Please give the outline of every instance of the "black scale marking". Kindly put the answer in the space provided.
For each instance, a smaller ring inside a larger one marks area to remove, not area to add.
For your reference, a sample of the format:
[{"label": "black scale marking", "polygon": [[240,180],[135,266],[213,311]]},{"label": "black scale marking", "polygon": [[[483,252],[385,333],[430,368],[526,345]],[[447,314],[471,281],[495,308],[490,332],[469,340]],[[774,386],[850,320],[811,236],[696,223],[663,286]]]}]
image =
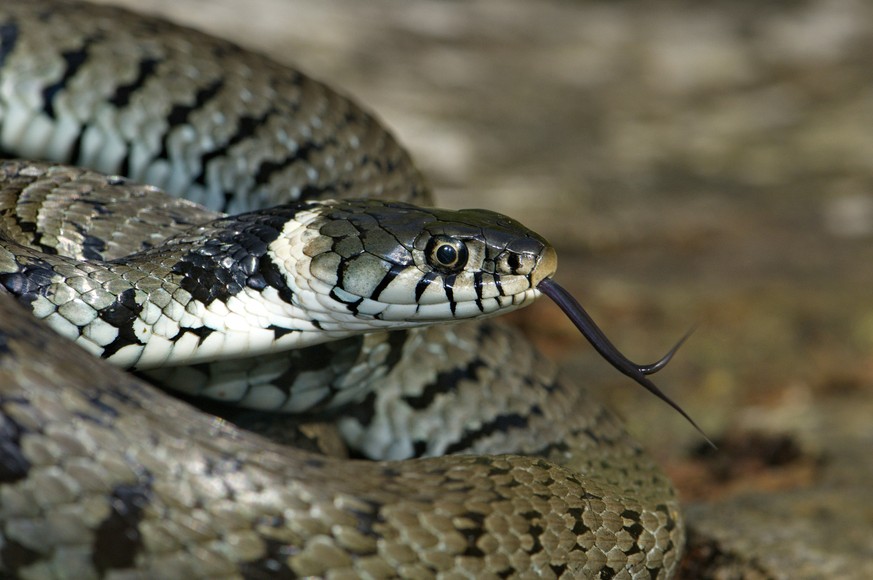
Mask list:
[{"label": "black scale marking", "polygon": [[487,366],[481,359],[474,359],[465,366],[457,368],[444,372],[438,374],[434,381],[426,386],[418,396],[407,396],[402,399],[413,409],[420,410],[429,408],[440,393],[441,394],[455,392],[460,381],[467,379],[475,380],[478,370]]},{"label": "black scale marking", "polygon": [[[362,401],[347,404],[341,409],[330,410],[328,416],[341,415],[355,420],[364,427],[371,425],[376,415],[376,406],[377,398],[375,392],[371,391]],[[389,352],[382,364],[386,375],[391,372],[403,357],[405,345],[409,336],[409,331],[405,330],[389,331],[387,342],[390,348]],[[359,352],[363,341],[363,337],[357,336],[345,340],[348,344],[355,343]],[[310,350],[326,347],[323,345],[318,345],[297,351],[305,358],[309,356]],[[283,380],[276,380],[277,386]],[[321,404],[325,404],[330,400],[324,400]]]},{"label": "black scale marking", "polygon": [[403,350],[410,332],[406,330],[397,330],[389,333],[388,339],[388,343],[390,347],[390,351],[382,364],[389,373],[399,363],[403,356]]},{"label": "black scale marking", "polygon": [[[194,328],[183,328],[174,336],[169,339],[173,342],[175,342],[182,338],[187,332],[198,337],[198,345],[202,344],[206,337],[212,334],[216,330],[205,326]],[[197,367],[197,365],[193,365],[191,366]]]},{"label": "black scale marking", "polygon": [[16,541],[6,537],[0,549],[0,562],[3,562],[4,571],[10,573],[9,578],[18,578],[17,572],[39,561],[44,558],[44,554],[31,549]]},{"label": "black scale marking", "polygon": [[[82,254],[85,259],[98,261],[103,260],[103,253],[106,249],[106,244],[103,239],[93,236],[87,233],[87,229],[81,224],[73,223],[74,228],[82,237]],[[93,204],[89,204],[96,209],[98,214],[106,211],[102,204]]]},{"label": "black scale marking", "polygon": [[485,534],[486,527],[484,514],[472,511],[466,511],[458,516],[458,521],[470,520],[474,525],[465,525],[460,529],[467,541],[467,547],[462,555],[466,556],[483,558],[487,555],[478,547],[478,542]]},{"label": "black scale marking", "polygon": [[[211,151],[204,152],[200,156],[200,171],[191,182],[206,187],[207,183],[207,169],[211,160],[221,157],[227,157],[231,148],[247,139],[252,138],[260,127],[264,125],[272,115],[280,113],[275,107],[270,107],[258,117],[244,116],[236,120],[236,133],[226,143]],[[224,203],[223,207],[211,208],[220,211],[226,211],[236,194],[234,190],[223,191]],[[290,115],[297,111],[295,106],[289,114]]]},{"label": "black scale marking", "polygon": [[286,223],[298,212],[313,207],[308,203],[296,203],[220,220],[215,223],[216,230],[212,237],[200,246],[187,252],[173,268],[172,273],[182,276],[180,286],[191,294],[193,298],[207,305],[216,300],[224,300],[241,292],[246,286],[260,291],[269,286],[275,288],[283,300],[290,302],[293,294],[282,274],[267,254],[270,244],[279,237]]},{"label": "black scale marking", "polygon": [[452,275],[446,276],[443,280],[443,284],[446,295],[449,302],[450,308],[453,316],[456,314],[457,303],[454,299],[453,294],[453,286],[455,282],[457,275],[453,274]]},{"label": "black scale marking", "polygon": [[60,79],[53,84],[49,85],[44,88],[42,93],[45,113],[51,119],[56,119],[56,113],[54,107],[54,98],[67,84],[76,74],[81,67],[87,60],[89,56],[88,45],[96,40],[98,37],[91,37],[85,39],[83,47],[77,49],[64,52],[61,55],[65,62],[65,69]]},{"label": "black scale marking", "polygon": [[358,298],[354,300],[350,301],[343,300],[334,290],[331,290],[329,296],[334,300],[340,303],[345,304],[347,308],[352,314],[357,315],[359,311],[359,307],[363,302],[365,298]]},{"label": "black scale marking", "polygon": [[32,248],[37,247],[43,254],[55,255],[59,254],[54,246],[46,245],[42,242],[43,236],[43,232],[39,231],[38,225],[34,222],[18,218],[15,208],[9,207],[2,211],[3,215],[8,216],[16,223],[20,232],[27,234],[32,234],[29,241],[26,245]]},{"label": "black scale marking", "polygon": [[14,50],[17,44],[20,30],[15,22],[8,22],[0,24],[0,69],[4,66],[7,58]]},{"label": "black scale marking", "polygon": [[[9,484],[28,478],[31,465],[23,453],[21,446],[21,438],[26,431],[5,412],[3,412],[4,419],[0,424],[0,483]],[[11,403],[15,401],[0,400],[0,405]]]},{"label": "black scale marking", "polygon": [[[122,109],[128,106],[132,95],[138,90],[142,88],[151,77],[155,74],[159,61],[153,58],[147,58],[140,61],[138,74],[136,78],[126,85],[121,85],[116,88],[115,94],[108,99],[108,102],[118,109]],[[131,147],[127,147],[127,152],[121,162],[119,167],[118,172],[124,175],[131,175],[130,160]]]},{"label": "black scale marking", "polygon": [[36,258],[23,258],[19,272],[0,274],[0,284],[13,295],[17,297],[20,303],[30,308],[33,302],[41,296],[46,296],[54,274],[52,267],[47,263]]},{"label": "black scale marking", "polygon": [[302,552],[299,547],[268,538],[263,540],[265,546],[264,555],[254,561],[241,562],[239,566],[240,575],[247,580],[291,580],[299,577],[286,565],[290,558]]},{"label": "black scale marking", "polygon": [[[507,413],[496,416],[493,420],[483,424],[480,428],[466,431],[464,435],[456,442],[446,448],[445,454],[452,454],[461,452],[470,449],[475,442],[496,433],[506,433],[513,429],[527,429],[529,425],[528,417],[515,413]],[[533,416],[542,415],[542,410],[535,404],[531,409],[529,416]]]},{"label": "black scale marking", "polygon": [[[274,326],[276,325],[270,325],[267,329],[273,331],[274,335],[274,340],[277,340],[282,337],[294,331],[289,328]],[[321,326],[315,320],[313,324],[316,328],[321,329]]]},{"label": "black scale marking", "polygon": [[153,76],[156,71],[159,61],[153,58],[145,58],[139,62],[139,70],[136,78],[126,85],[121,85],[116,88],[115,94],[108,99],[109,103],[120,109],[128,106],[132,94],[143,87],[148,80]]},{"label": "black scale marking", "polygon": [[99,318],[118,329],[118,334],[114,341],[106,346],[101,356],[107,358],[113,355],[126,346],[133,345],[145,345],[134,333],[133,324],[142,311],[143,306],[135,302],[135,290],[131,288],[121,293],[113,304],[98,313]]},{"label": "black scale marking", "polygon": [[308,143],[299,147],[284,158],[277,161],[263,161],[260,165],[258,169],[254,174],[256,183],[268,183],[274,174],[287,169],[295,163],[302,161],[308,161],[313,153],[320,151],[324,149],[324,144]]},{"label": "black scale marking", "polygon": [[106,249],[106,244],[102,239],[89,235],[84,235],[83,240],[83,245],[82,254],[85,259],[90,260],[102,260],[103,253]]},{"label": "black scale marking", "polygon": [[383,277],[372,293],[370,297],[373,300],[378,300],[378,298],[388,285],[399,275],[405,270],[407,266],[398,264],[392,264],[390,269]]},{"label": "black scale marking", "polygon": [[96,530],[92,550],[92,563],[102,577],[111,569],[129,569],[136,565],[136,557],[143,548],[143,540],[139,527],[143,519],[145,509],[151,501],[151,475],[144,474],[140,483],[128,485],[119,485],[112,492],[110,504],[111,514],[104,519]]},{"label": "black scale marking", "polygon": [[[338,351],[342,351],[351,344],[355,350],[355,359],[360,351],[364,340],[360,337],[353,337],[332,343],[315,345],[293,351],[288,355],[293,362],[292,366],[274,381],[274,385],[283,391],[286,397],[290,397],[293,385],[300,375],[309,371],[317,371],[329,367]],[[307,411],[313,413],[318,410],[318,406]],[[327,402],[322,400],[322,406]]]},{"label": "black scale marking", "polygon": [[[187,105],[175,104],[167,116],[167,121],[169,125],[170,129],[177,126],[188,124],[191,114],[195,111],[203,108],[214,98],[219,94],[224,85],[223,80],[216,80],[208,86],[197,91],[193,104]],[[168,140],[171,131],[169,130],[163,134],[161,149],[157,156],[160,159],[169,159]]]},{"label": "black scale marking", "polygon": [[420,279],[416,285],[415,294],[416,303],[420,301],[421,297],[426,290],[430,283],[437,279],[438,275],[434,271],[429,271]]}]

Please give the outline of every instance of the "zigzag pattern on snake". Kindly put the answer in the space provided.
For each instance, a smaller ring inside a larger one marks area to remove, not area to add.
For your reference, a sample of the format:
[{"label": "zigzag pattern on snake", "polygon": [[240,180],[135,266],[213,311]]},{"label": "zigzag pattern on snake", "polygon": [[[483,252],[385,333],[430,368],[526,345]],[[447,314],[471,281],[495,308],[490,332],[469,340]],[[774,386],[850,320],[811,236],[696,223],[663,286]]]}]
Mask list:
[{"label": "zigzag pattern on snake", "polygon": [[[480,317],[527,304],[549,285],[557,261],[545,240],[507,217],[484,211],[449,212],[430,208],[430,192],[406,153],[371,115],[315,80],[234,45],[169,23],[110,8],[54,0],[12,1],[0,5],[0,147],[8,157],[43,159],[91,168],[7,160],[0,170],[0,573],[19,578],[292,578],[297,577],[364,578],[668,578],[674,573],[684,540],[679,507],[668,481],[612,415],[575,383],[561,377],[516,330]],[[262,433],[274,434],[275,422],[296,424],[303,441],[324,422],[331,446],[349,448],[355,460],[280,445],[229,423],[249,420],[249,411],[223,410],[221,419],[177,399],[143,381],[271,412]],[[648,378],[672,353],[656,364],[638,367],[621,357],[616,366],[649,388]],[[167,196],[153,185],[210,208]],[[135,368],[139,379],[110,366]],[[615,348],[599,334],[598,349]],[[475,319],[447,326],[431,323]]]}]

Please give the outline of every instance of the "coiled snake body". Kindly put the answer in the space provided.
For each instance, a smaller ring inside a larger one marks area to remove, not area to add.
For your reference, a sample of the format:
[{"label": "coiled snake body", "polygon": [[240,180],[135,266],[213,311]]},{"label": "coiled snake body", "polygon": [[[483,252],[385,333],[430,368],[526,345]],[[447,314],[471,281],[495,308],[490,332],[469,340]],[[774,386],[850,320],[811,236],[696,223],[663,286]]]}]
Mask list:
[{"label": "coiled snake body", "polygon": [[[429,192],[407,155],[375,120],[348,100],[301,74],[212,37],[116,9],[47,0],[5,0],[0,7],[0,146],[8,157],[43,159],[89,167],[104,173],[31,161],[6,161],[0,169],[0,575],[25,578],[52,578],[533,577],[666,578],[673,574],[684,541],[678,505],[667,479],[609,413],[578,386],[561,378],[515,330],[486,320],[434,326],[433,322],[475,318],[527,304],[556,269],[554,252],[543,239],[506,217],[483,211],[445,212],[406,204],[430,205]],[[174,388],[255,408],[329,419],[352,453],[379,461],[351,460],[278,445],[186,404],[107,363],[136,369],[140,376]],[[204,204],[209,210],[103,173],[126,175]],[[640,382],[662,363],[631,371]]]}]

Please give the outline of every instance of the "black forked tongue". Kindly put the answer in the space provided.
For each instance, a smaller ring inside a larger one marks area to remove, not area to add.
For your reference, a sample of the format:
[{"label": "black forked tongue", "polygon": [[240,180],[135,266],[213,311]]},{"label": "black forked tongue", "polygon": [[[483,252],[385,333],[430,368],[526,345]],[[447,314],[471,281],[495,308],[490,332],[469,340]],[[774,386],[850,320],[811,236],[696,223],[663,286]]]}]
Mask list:
[{"label": "black forked tongue", "polygon": [[686,333],[667,354],[653,364],[639,365],[626,358],[611,342],[575,298],[559,285],[551,277],[540,281],[537,287],[541,292],[553,300],[570,319],[600,355],[619,371],[632,379],[681,414],[704,438],[712,447],[716,447],[692,418],[684,410],[657,387],[647,376],[655,373],[664,368],[693,331],[693,329]]}]

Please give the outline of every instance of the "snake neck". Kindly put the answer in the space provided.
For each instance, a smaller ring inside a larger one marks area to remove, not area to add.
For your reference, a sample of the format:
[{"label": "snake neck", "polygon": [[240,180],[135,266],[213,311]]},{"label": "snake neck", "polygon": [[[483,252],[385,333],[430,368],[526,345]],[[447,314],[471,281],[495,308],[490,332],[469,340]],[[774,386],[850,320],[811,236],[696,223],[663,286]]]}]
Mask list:
[{"label": "snake neck", "polygon": [[[17,248],[0,259],[0,284],[63,335],[110,362],[124,368],[147,369],[162,365],[201,363],[229,356],[251,356],[312,345],[356,334],[354,329],[323,329],[318,310],[309,312],[300,302],[294,276],[288,276],[289,256],[278,257],[272,247],[281,235],[295,236],[296,230],[305,231],[307,211],[318,204],[300,203],[207,223],[171,239],[161,246],[112,261],[86,260],[46,253],[7,240],[8,246]],[[297,214],[304,214],[304,221],[294,220]]]}]

